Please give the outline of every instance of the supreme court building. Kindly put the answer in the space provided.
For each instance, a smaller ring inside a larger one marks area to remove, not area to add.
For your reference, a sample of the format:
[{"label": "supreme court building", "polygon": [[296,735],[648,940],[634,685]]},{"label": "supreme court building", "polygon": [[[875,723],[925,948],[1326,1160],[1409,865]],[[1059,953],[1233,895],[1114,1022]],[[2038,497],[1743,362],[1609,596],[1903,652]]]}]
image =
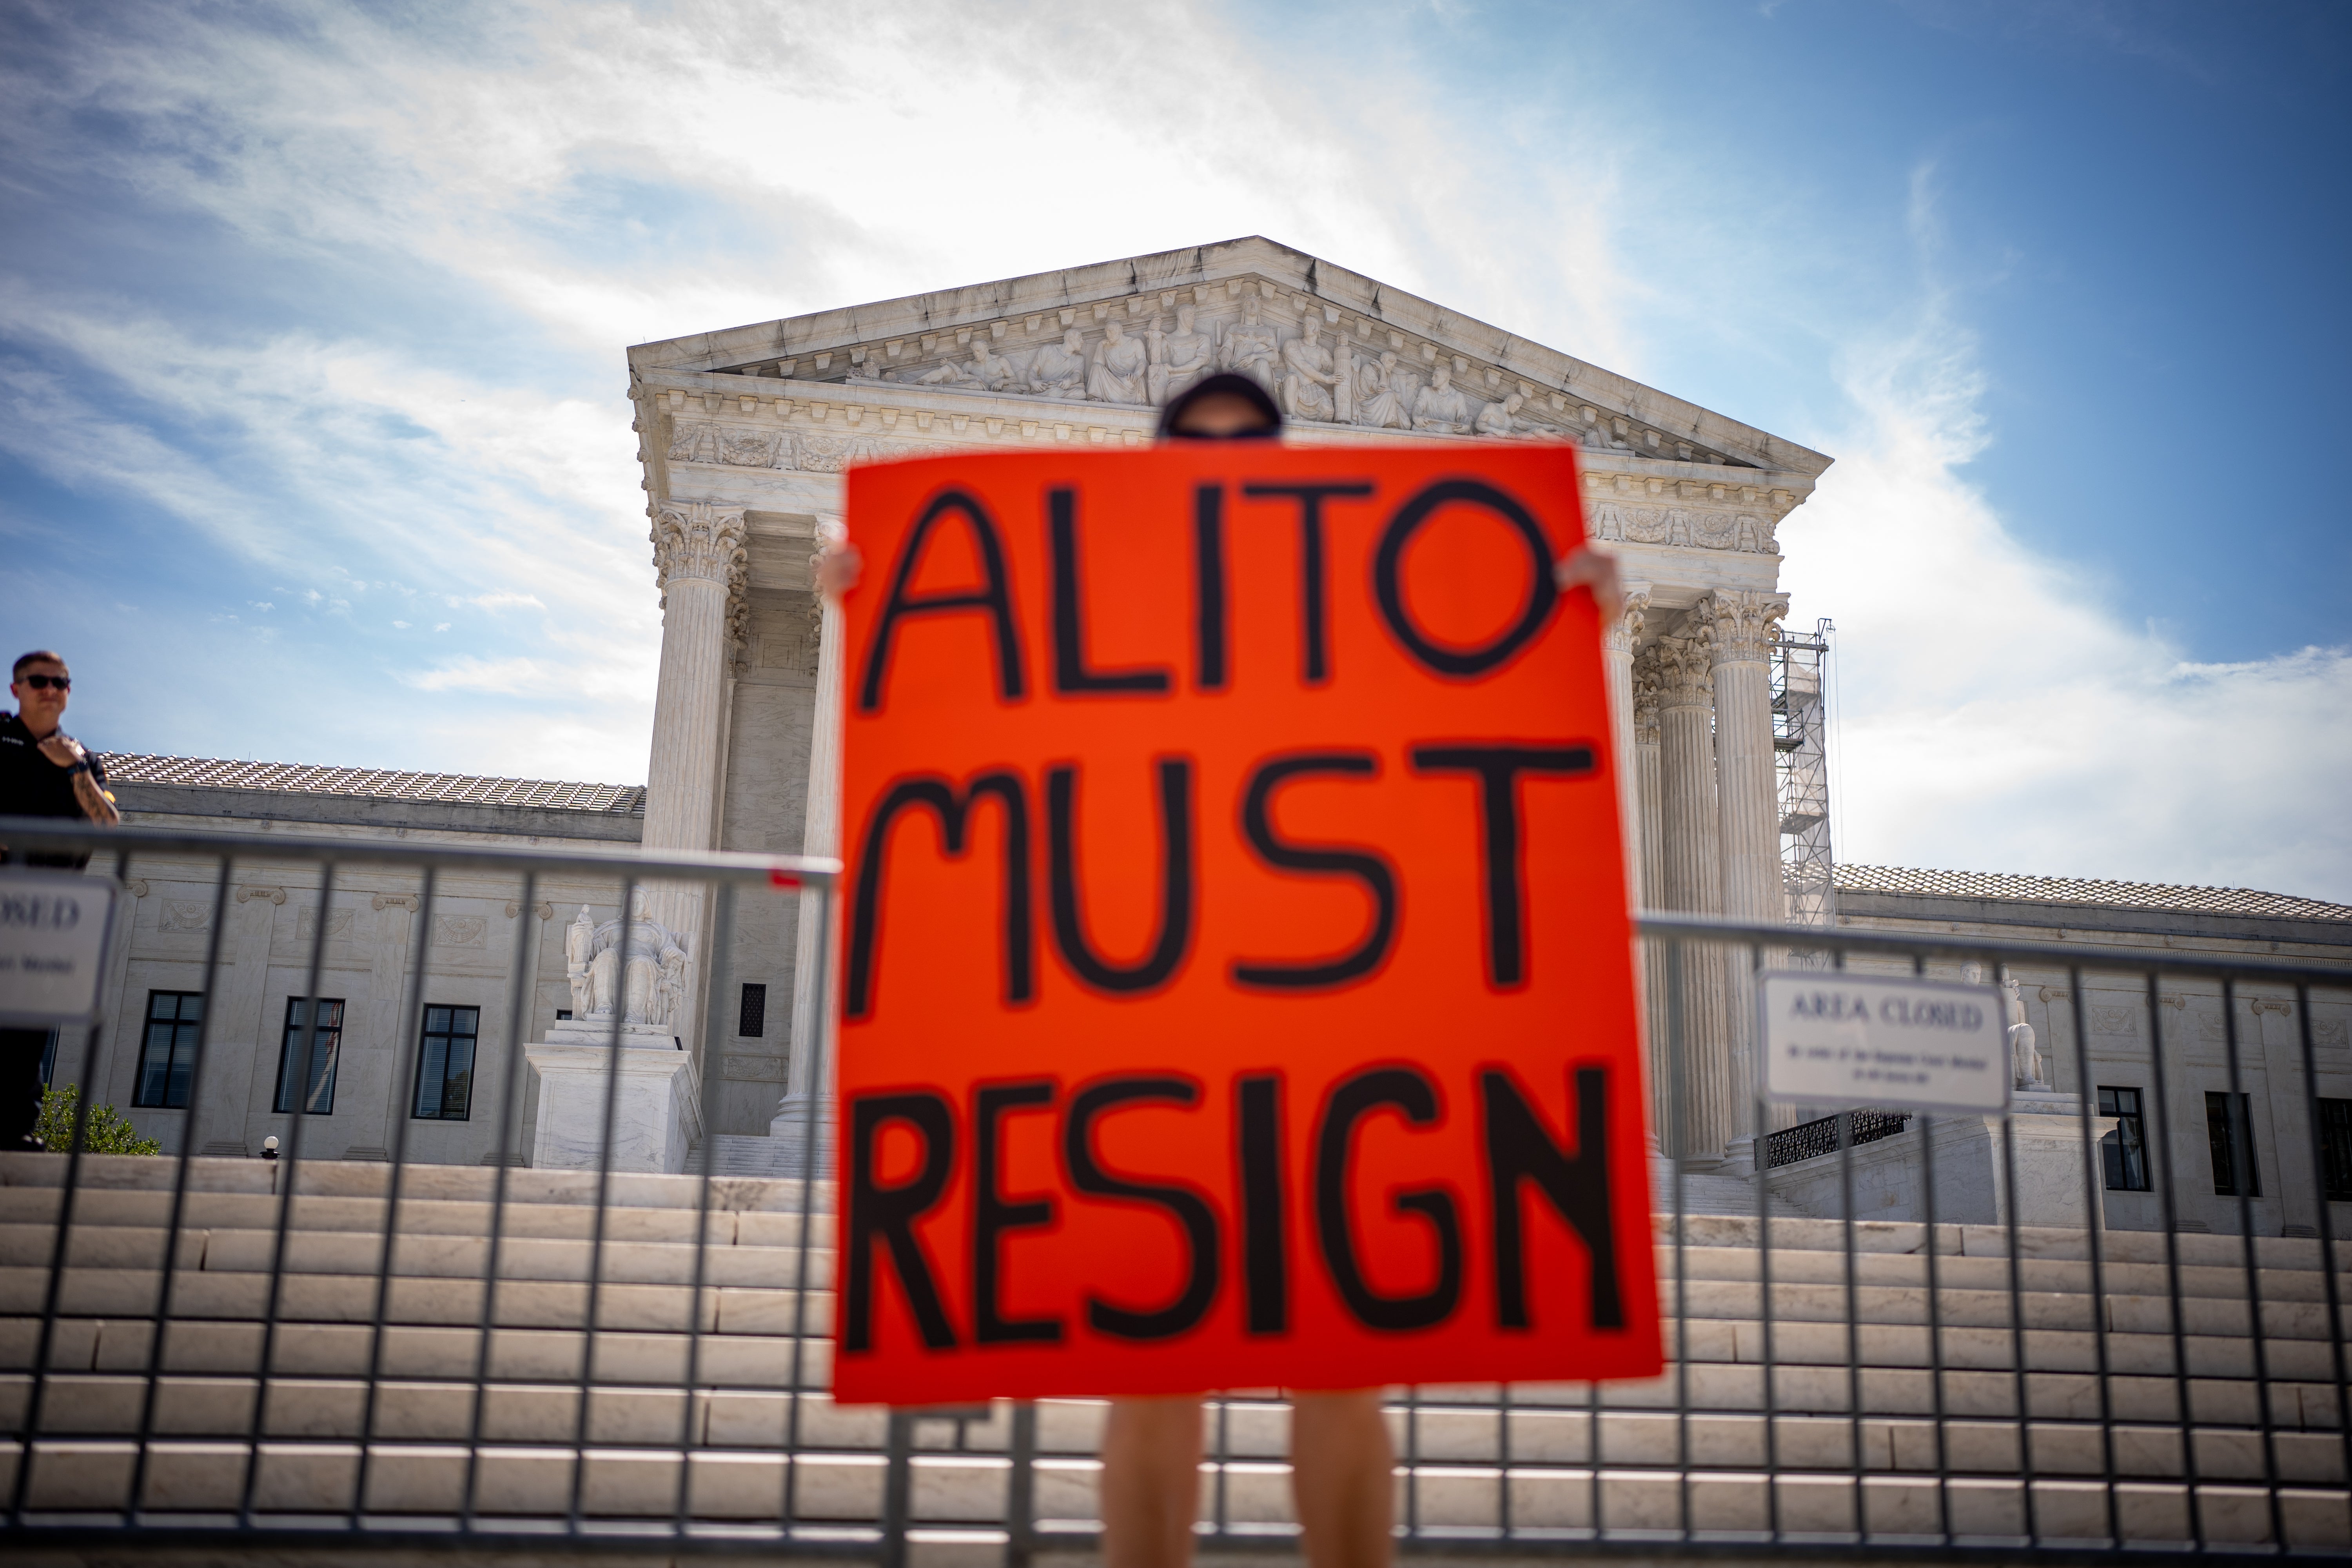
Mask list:
[{"label": "supreme court building", "polygon": [[[1790,765],[1819,695],[1785,659],[1779,528],[1831,465],[1831,458],[1285,246],[1253,237],[711,331],[630,349],[628,384],[664,631],[646,788],[110,757],[131,819],[465,838],[639,841],[648,848],[837,854],[842,638],[811,584],[814,556],[841,526],[844,468],[862,461],[961,450],[1144,446],[1166,397],[1213,369],[1255,375],[1276,395],[1297,444],[1570,438],[1580,445],[1588,527],[1622,562],[1630,604],[1605,637],[1634,898],[1641,906],[1771,922],[1838,919],[1819,782]],[[516,951],[513,921],[539,921],[525,1038],[541,1041],[587,998],[567,969],[567,943],[622,917],[584,886],[526,910],[490,892],[409,933],[410,893],[361,879],[330,956],[353,1002],[340,1047],[353,1092],[349,1138],[326,1140],[329,1153],[380,1150],[387,1117],[425,1115],[425,1091],[390,1079],[397,994],[409,942],[431,942],[427,988],[469,997],[480,1041],[505,1037],[501,953]],[[152,1007],[198,948],[194,894],[149,870],[121,948],[110,1093],[152,1135],[219,1152],[256,1146],[273,1121],[283,1055],[270,1042],[294,991],[306,912],[299,887],[238,889],[229,994],[215,999],[215,1037],[251,1056],[252,1101],[198,1132],[142,1099]],[[708,1040],[689,1005],[629,1022],[676,1038],[698,1074],[719,1077],[714,1126],[729,1170],[775,1169],[812,1094],[814,927],[793,899],[744,900]],[[2112,942],[2146,910],[2160,941],[2352,965],[2352,908],[2254,893],[2235,909],[2181,902],[2202,890],[1990,879],[1914,886],[1917,873],[1863,867],[1855,919],[1903,929],[1994,931],[2014,916],[2042,936]],[[1653,1098],[1664,1149],[1699,1168],[1753,1173],[1747,977],[1735,966],[1692,976],[1686,1008],[1688,1093],[1676,1106]],[[709,913],[692,894],[658,892],[645,914],[670,942],[677,984],[708,984]],[[532,1110],[488,1106],[472,1086],[464,1115],[439,1114],[427,1158],[487,1158],[488,1117]],[[2067,1026],[2042,984],[2021,1003],[2054,1047]],[[2330,1090],[2352,1097],[2352,1059],[2336,1048]],[[2320,1020],[2322,1039],[2342,1041],[2345,1007]],[[2284,1203],[2299,1180],[2283,1165],[2269,1190]],[[2052,1050],[2063,1089],[2072,1055]]]}]

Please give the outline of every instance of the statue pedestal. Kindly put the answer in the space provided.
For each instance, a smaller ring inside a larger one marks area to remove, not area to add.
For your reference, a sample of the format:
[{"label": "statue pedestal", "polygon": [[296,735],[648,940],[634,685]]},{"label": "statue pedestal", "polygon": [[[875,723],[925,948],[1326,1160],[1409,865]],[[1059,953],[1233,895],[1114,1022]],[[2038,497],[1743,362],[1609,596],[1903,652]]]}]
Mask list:
[{"label": "statue pedestal", "polygon": [[[625,1027],[618,1052],[612,1047],[609,1024],[581,1021],[559,1025],[545,1041],[526,1045],[526,1058],[535,1077],[537,1110],[531,1163],[537,1169],[597,1169],[601,1163],[614,1171],[681,1173],[688,1167],[690,1152],[702,1136],[698,1079],[689,1054],[676,1047],[669,1034]],[[619,1077],[609,1157],[601,1161],[609,1084],[615,1070]]]}]

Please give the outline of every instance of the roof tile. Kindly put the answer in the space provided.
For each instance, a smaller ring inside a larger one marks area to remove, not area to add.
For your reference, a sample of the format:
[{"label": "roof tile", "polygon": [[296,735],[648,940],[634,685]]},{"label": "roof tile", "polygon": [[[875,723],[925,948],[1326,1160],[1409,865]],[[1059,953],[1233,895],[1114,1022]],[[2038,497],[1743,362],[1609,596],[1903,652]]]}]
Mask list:
[{"label": "roof tile", "polygon": [[1839,891],[2044,902],[2305,920],[2352,921],[2352,906],[2250,889],[1842,864],[1833,868],[1834,884]]},{"label": "roof tile", "polygon": [[631,816],[644,814],[645,786],[443,774],[431,773],[108,752],[101,757],[110,783],[268,790],[360,797],[481,805]]}]

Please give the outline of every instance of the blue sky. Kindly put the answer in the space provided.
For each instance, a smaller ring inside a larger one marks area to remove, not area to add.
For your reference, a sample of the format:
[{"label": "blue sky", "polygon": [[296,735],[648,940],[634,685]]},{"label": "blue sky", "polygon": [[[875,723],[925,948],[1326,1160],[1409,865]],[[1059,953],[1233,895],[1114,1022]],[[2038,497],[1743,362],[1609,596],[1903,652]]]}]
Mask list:
[{"label": "blue sky", "polygon": [[642,779],[658,636],[621,351],[627,342],[1253,232],[1296,245],[1831,453],[1840,461],[1783,532],[1797,621],[1838,620],[1840,854],[1867,861],[2251,885],[2352,900],[2352,642],[2345,501],[2325,475],[2350,405],[2345,291],[2352,18],[2341,6],[1830,3],[1341,6],[127,5],[18,3],[0,22],[0,538],[15,641],[65,647],[79,676],[71,728],[106,748],[620,781]]}]

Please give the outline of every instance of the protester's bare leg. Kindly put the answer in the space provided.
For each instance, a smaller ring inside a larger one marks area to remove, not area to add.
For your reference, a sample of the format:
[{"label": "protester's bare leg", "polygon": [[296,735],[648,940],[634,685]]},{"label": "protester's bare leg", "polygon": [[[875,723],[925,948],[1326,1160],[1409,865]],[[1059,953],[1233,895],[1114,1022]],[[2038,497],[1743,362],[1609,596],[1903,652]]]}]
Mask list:
[{"label": "protester's bare leg", "polygon": [[1388,1568],[1391,1554],[1394,1450],[1382,1415],[1381,1390],[1293,1394],[1291,1458],[1297,1511],[1304,1531],[1306,1552],[1312,1568]]},{"label": "protester's bare leg", "polygon": [[1198,1505],[1198,1468],[1202,1445],[1202,1409],[1197,1395],[1113,1399],[1102,1447],[1101,1503],[1105,1523],[1104,1562],[1107,1568],[1186,1568],[1192,1560],[1192,1527]]}]

